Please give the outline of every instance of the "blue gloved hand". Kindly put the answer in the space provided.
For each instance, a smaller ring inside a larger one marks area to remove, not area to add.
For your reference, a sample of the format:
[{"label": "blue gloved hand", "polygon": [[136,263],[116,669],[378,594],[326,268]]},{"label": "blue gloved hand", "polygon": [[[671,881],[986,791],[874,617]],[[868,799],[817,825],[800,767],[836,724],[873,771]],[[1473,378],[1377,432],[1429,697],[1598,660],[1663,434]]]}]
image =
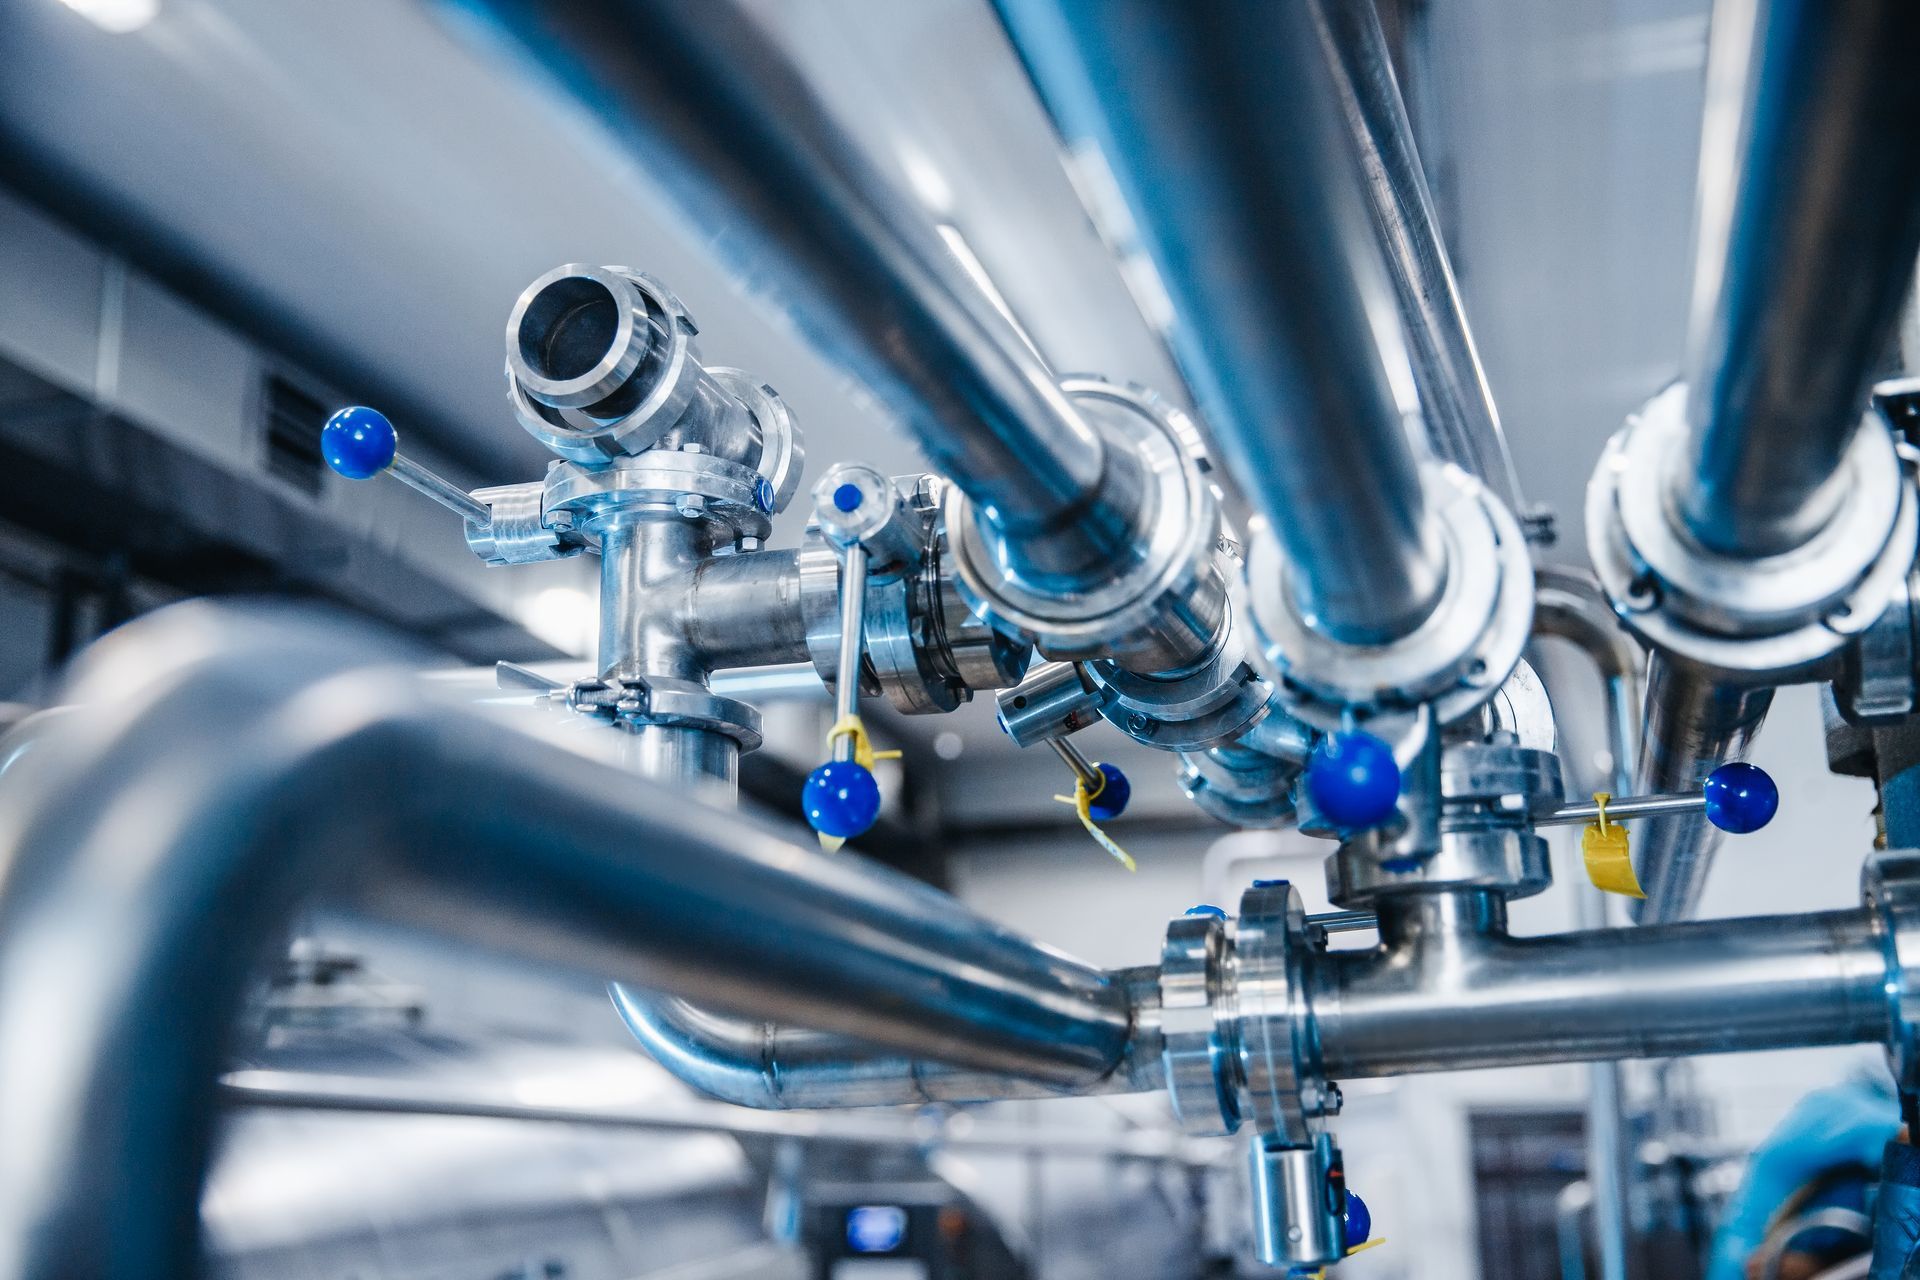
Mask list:
[{"label": "blue gloved hand", "polygon": [[1763,1243],[1771,1219],[1793,1195],[1824,1172],[1852,1164],[1878,1169],[1884,1146],[1900,1129],[1899,1110],[1889,1085],[1862,1077],[1819,1090],[1804,1097],[1758,1147],[1714,1239],[1709,1259],[1708,1280],[1745,1280],[1747,1258]]}]

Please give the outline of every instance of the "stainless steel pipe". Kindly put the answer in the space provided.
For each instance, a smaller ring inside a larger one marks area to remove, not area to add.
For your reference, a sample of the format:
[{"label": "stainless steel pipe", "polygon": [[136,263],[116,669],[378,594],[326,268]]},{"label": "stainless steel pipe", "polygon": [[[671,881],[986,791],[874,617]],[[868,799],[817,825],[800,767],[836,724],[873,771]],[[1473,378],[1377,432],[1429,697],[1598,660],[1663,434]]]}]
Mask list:
[{"label": "stainless steel pipe", "polygon": [[1412,369],[1429,438],[1437,454],[1474,474],[1514,513],[1525,514],[1518,478],[1467,319],[1375,4],[1350,0],[1313,0],[1335,76],[1344,116],[1362,163],[1367,201],[1400,306]]},{"label": "stainless steel pipe", "polygon": [[1728,555],[1761,556],[1798,547],[1820,528],[1842,501],[1840,463],[1866,408],[1868,384],[1890,348],[1920,242],[1920,77],[1920,7],[1907,0],[1721,0],[1714,10],[1701,164],[1693,312],[1688,368],[1691,468],[1676,478],[1678,507],[1695,538]]},{"label": "stainless steel pipe", "polygon": [[0,1133],[0,1275],[130,1280],[191,1275],[216,1076],[251,968],[309,893],[332,885],[368,912],[561,967],[623,978],[746,1016],[780,1016],[886,1048],[1072,1087],[1100,1083],[1123,1061],[1133,1020],[1122,984],[977,918],[940,893],[852,857],[824,858],[755,823],[572,755],[481,716],[431,704],[414,678],[363,628],[189,604],[124,628],[92,650],[70,694],[88,713],[65,717],[0,779]]},{"label": "stainless steel pipe", "polygon": [[1869,911],[1855,910],[1517,938],[1506,935],[1497,899],[1433,893],[1383,902],[1381,947],[1370,951],[1324,953],[1313,960],[1311,1002],[1327,1076],[1341,1079],[1541,1063],[1730,1052],[1766,1048],[1884,1041],[1888,1031],[1887,963]]},{"label": "stainless steel pipe", "polygon": [[[1642,754],[1635,775],[1635,790],[1646,792],[1698,792],[1711,770],[1727,760],[1745,758],[1772,702],[1772,688],[1728,681],[1657,654],[1649,664]],[[1701,812],[1645,821],[1636,835],[1638,876],[1648,897],[1633,906],[1637,922],[1656,925],[1689,917],[1696,910],[1723,834]]]},{"label": "stainless steel pipe", "polygon": [[1444,583],[1444,555],[1420,482],[1395,380],[1409,375],[1393,289],[1369,215],[1363,178],[1311,4],[1170,4],[1153,0],[995,0],[1002,17],[1064,134],[1099,142],[1181,317],[1174,339],[1224,460],[1247,497],[1273,525],[1293,576],[1288,586],[1301,616],[1335,639],[1366,645],[1395,639],[1427,617]]},{"label": "stainless steel pipe", "polygon": [[1151,1091],[1165,1084],[1157,1028],[1158,1004],[1157,969],[1123,970],[1114,977],[1131,991],[1136,1025],[1125,1062],[1103,1078],[1084,1087],[1064,1088],[1039,1081],[877,1052],[867,1043],[837,1035],[713,1013],[686,1002],[612,983],[608,992],[622,1020],[648,1054],[685,1082],[709,1096],[741,1106],[767,1110],[957,1103]]},{"label": "stainless steel pipe", "polygon": [[1134,460],[1123,450],[1108,450],[1021,335],[958,263],[922,209],[880,173],[743,7],[728,0],[689,4],[671,0],[443,0],[467,19],[476,16],[526,54],[626,146],[643,171],[724,256],[749,292],[775,303],[812,345],[856,375],[914,435],[933,466],[965,490],[1035,578],[1093,573],[1136,558]]}]

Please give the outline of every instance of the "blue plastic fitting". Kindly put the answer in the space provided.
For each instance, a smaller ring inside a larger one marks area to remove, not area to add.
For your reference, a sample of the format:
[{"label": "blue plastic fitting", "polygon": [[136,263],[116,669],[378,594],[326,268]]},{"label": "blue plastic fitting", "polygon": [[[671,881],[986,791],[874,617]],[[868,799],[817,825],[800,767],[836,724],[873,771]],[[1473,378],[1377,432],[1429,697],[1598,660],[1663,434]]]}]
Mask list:
[{"label": "blue plastic fitting", "polygon": [[1227,912],[1222,908],[1216,905],[1203,903],[1188,908],[1184,914],[1188,916],[1208,916],[1223,920],[1227,919]]},{"label": "blue plastic fitting", "polygon": [[1400,794],[1401,773],[1388,743],[1365,731],[1344,731],[1327,735],[1313,748],[1307,767],[1305,786],[1314,809],[1344,831],[1363,830],[1380,825],[1393,815]]},{"label": "blue plastic fitting", "polygon": [[810,773],[803,788],[803,809],[808,822],[820,834],[842,839],[850,839],[866,832],[876,821],[881,805],[880,790],[872,772],[855,760],[825,762]]},{"label": "blue plastic fitting", "polygon": [[1131,789],[1130,781],[1118,767],[1100,761],[1095,766],[1107,779],[1098,794],[1089,800],[1089,815],[1097,821],[1107,821],[1121,817],[1130,801]]},{"label": "blue plastic fitting", "polygon": [[392,464],[397,452],[397,433],[389,420],[377,410],[363,406],[353,406],[340,410],[331,416],[321,430],[320,441],[323,457],[332,470],[348,479],[363,480],[375,476]]},{"label": "blue plastic fitting", "polygon": [[772,514],[775,502],[776,494],[772,484],[768,479],[762,477],[757,480],[755,488],[755,500],[758,507],[764,514]]},{"label": "blue plastic fitting", "polygon": [[1346,1205],[1344,1216],[1344,1243],[1346,1251],[1350,1251],[1370,1240],[1372,1223],[1370,1211],[1364,1200],[1349,1188],[1345,1193]]},{"label": "blue plastic fitting", "polygon": [[843,483],[834,490],[832,497],[835,507],[843,513],[851,513],[859,507],[863,499],[862,490],[854,483]]},{"label": "blue plastic fitting", "polygon": [[1718,828],[1731,834],[1747,834],[1765,827],[1779,810],[1779,793],[1777,784],[1764,770],[1748,762],[1732,761],[1721,765],[1710,774],[1703,785],[1706,817]]}]

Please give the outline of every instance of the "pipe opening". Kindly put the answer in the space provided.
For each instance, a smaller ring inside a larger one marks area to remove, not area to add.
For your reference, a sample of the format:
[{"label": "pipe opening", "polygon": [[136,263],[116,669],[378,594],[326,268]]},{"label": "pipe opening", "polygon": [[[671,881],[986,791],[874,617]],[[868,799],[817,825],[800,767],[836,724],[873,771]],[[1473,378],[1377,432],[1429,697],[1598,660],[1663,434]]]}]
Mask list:
[{"label": "pipe opening", "polygon": [[518,330],[519,351],[526,368],[542,378],[557,382],[571,381],[589,374],[609,357],[620,331],[621,304],[603,283],[586,277],[572,276],[559,279],[542,289],[525,307]]}]

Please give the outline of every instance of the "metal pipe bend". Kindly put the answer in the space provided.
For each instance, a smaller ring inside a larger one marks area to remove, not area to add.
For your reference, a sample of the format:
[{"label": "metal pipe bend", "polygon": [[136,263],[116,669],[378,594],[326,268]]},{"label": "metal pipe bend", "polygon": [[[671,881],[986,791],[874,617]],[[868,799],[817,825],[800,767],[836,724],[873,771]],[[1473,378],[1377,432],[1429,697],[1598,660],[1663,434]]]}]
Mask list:
[{"label": "metal pipe bend", "polygon": [[621,975],[737,1013],[779,1015],[891,1049],[1073,1087],[1105,1080],[1125,1057],[1134,1019],[1124,985],[975,917],[943,894],[852,857],[824,859],[761,825],[699,804],[486,719],[435,705],[395,651],[361,629],[306,613],[188,604],[128,626],[89,653],[69,694],[88,710],[66,718],[0,779],[0,1132],[0,1276],[149,1280],[195,1273],[198,1195],[212,1134],[215,1078],[256,959],[279,940],[296,906],[319,887],[345,887],[357,909],[577,971]]}]

